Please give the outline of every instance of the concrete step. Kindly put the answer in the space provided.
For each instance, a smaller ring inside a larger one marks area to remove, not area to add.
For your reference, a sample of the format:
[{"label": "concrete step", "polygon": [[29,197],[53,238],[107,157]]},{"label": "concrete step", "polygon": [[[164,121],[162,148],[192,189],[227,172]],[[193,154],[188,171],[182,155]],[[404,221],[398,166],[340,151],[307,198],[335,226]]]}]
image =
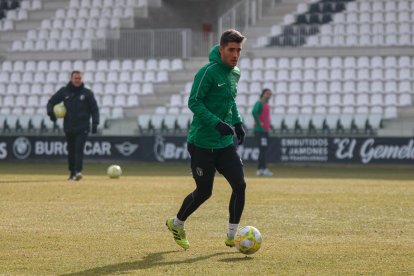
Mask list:
[{"label": "concrete step", "polygon": [[125,117],[127,118],[117,119],[111,119],[107,121],[108,128],[102,131],[103,135],[127,136],[136,135],[136,130],[137,132],[138,128],[136,117]]},{"label": "concrete step", "polygon": [[400,122],[392,121],[388,123],[386,123],[384,128],[378,130],[378,136],[389,137],[407,137],[414,136],[414,123],[406,122]]},{"label": "concrete step", "polygon": [[[402,107],[398,108],[398,118],[402,120],[406,119],[408,120],[412,120],[413,122],[414,114],[414,107],[410,106],[408,107]],[[411,95],[413,101],[414,96],[413,94],[412,97]]]},{"label": "concrete step", "polygon": [[0,55],[7,55],[7,60],[71,60],[75,57],[80,60],[87,60],[92,58],[91,50],[81,50],[77,51],[65,51],[67,52],[59,51],[49,51],[33,52],[29,51],[25,52],[0,52]]},{"label": "concrete step", "polygon": [[51,10],[55,10],[61,8],[69,7],[70,1],[71,0],[44,0],[42,1],[43,7],[44,9]]},{"label": "concrete step", "polygon": [[26,37],[27,31],[21,30],[14,30],[16,31],[11,31],[3,32],[0,38],[0,41],[11,42],[15,41],[13,40],[18,40]]},{"label": "concrete step", "polygon": [[165,94],[178,93],[183,90],[187,81],[177,81],[175,82],[171,82],[154,84],[154,90],[157,95],[159,94],[161,95]]},{"label": "concrete step", "polygon": [[47,9],[45,8],[41,10],[33,10],[29,12],[29,18],[34,21],[37,20],[37,21],[41,21],[44,19],[52,19],[56,12],[56,9]]},{"label": "concrete step", "polygon": [[138,116],[142,114],[150,114],[154,113],[155,107],[150,106],[152,107],[138,106],[140,107],[130,108],[124,108],[124,116],[127,118],[132,118],[136,119],[137,117]]},{"label": "concrete step", "polygon": [[151,107],[155,108],[155,107],[169,103],[171,95],[143,95],[139,97],[140,105],[141,106],[143,106],[147,108]]},{"label": "concrete step", "polygon": [[258,21],[256,23],[253,27],[266,27],[268,28],[272,26],[272,25],[281,24],[283,21],[284,15],[274,15],[276,16],[267,17],[267,16],[262,18]]},{"label": "concrete step", "polygon": [[190,71],[186,70],[184,71],[174,72],[170,72],[168,75],[169,79],[169,82],[174,82],[185,83],[193,80],[195,75],[196,71]]},{"label": "concrete step", "polygon": [[184,60],[184,67],[188,72],[192,71],[196,73],[199,69],[207,63],[208,63],[208,58],[207,56],[205,57],[196,57],[186,60]]},{"label": "concrete step", "polygon": [[7,41],[1,41],[0,39],[0,55],[7,55],[7,52],[10,48],[12,43]]},{"label": "concrete step", "polygon": [[29,30],[39,28],[41,24],[41,20],[24,20],[15,23],[15,30],[18,31],[25,31],[27,32]]}]

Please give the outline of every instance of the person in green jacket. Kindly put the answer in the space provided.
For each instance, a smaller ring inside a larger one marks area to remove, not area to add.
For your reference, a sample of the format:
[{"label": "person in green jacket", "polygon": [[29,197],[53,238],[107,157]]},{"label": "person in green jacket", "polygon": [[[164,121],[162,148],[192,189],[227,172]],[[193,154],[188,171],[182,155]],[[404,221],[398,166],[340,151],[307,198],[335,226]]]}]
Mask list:
[{"label": "person in green jacket", "polygon": [[232,189],[229,206],[229,223],[227,236],[224,243],[230,247],[234,247],[234,239],[244,207],[246,186],[241,158],[237,153],[233,138],[236,133],[239,146],[244,142],[245,132],[242,125],[242,121],[235,102],[237,94],[237,85],[240,78],[240,71],[237,65],[245,38],[240,32],[232,29],[226,31],[221,35],[220,44],[213,47],[209,54],[209,62],[200,69],[195,76],[188,102],[188,106],[193,113],[193,118],[187,138],[187,146],[191,159],[191,168],[196,187],[184,200],[180,209],[175,217],[166,220],[166,224],[176,243],[185,249],[189,249],[189,243],[185,233],[184,222],[202,204],[211,196],[213,187],[214,178],[216,170],[226,178]]},{"label": "person in green jacket", "polygon": [[258,166],[256,174],[259,176],[272,176],[273,174],[267,167],[266,155],[268,146],[269,132],[271,128],[270,115],[270,109],[269,100],[271,96],[271,90],[267,88],[263,89],[259,100],[255,104],[252,110],[252,114],[254,119],[254,131],[258,146],[259,146],[259,151]]}]

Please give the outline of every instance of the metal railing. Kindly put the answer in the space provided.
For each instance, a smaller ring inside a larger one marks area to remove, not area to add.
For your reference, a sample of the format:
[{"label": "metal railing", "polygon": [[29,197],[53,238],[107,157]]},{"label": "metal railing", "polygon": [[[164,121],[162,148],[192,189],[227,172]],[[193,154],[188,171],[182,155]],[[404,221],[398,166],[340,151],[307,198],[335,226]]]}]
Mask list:
[{"label": "metal railing", "polygon": [[93,49],[93,57],[101,59],[115,59],[138,58],[145,58],[176,57],[185,58],[191,56],[191,30],[187,29],[164,29],[160,30],[123,30],[119,32],[119,38],[108,38],[103,41],[97,41],[92,45]]},{"label": "metal railing", "polygon": [[211,32],[207,34],[200,32],[195,32],[190,29],[161,29],[159,30],[123,30],[111,33],[104,40],[94,41],[92,46],[94,59],[123,59],[146,58],[185,58],[195,56],[205,56],[213,44],[213,36]]},{"label": "metal railing", "polygon": [[281,2],[278,0],[245,0],[240,2],[234,6],[228,11],[219,18],[218,27],[218,34],[220,35],[224,30],[232,28],[244,32],[246,28],[254,24],[264,15],[265,11],[269,10],[274,7],[277,2]]}]

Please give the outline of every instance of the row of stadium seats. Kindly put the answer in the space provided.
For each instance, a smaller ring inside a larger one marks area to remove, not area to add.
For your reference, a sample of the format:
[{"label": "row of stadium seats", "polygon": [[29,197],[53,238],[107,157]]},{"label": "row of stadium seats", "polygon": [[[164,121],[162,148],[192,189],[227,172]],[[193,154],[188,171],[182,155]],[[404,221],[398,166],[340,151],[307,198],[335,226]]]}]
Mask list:
[{"label": "row of stadium seats", "polygon": [[386,69],[387,68],[412,68],[414,65],[414,58],[409,56],[374,56],[370,57],[366,56],[360,56],[356,57],[352,56],[340,57],[342,56],[330,57],[320,57],[296,57],[290,58],[286,57],[276,58],[271,57],[267,58],[241,58],[238,65],[242,71],[247,70],[279,69],[304,69],[309,68],[313,69],[332,68],[353,68],[357,69],[370,67],[373,69],[378,67]]},{"label": "row of stadium seats", "polygon": [[413,22],[391,23],[384,23],[380,22],[376,23],[366,22],[368,23],[346,23],[326,24],[321,26],[320,28],[315,25],[305,25],[301,24],[297,25],[291,25],[283,27],[275,25],[271,28],[271,32],[273,35],[277,35],[281,34],[286,35],[307,36],[314,35],[320,32],[320,34],[324,36],[335,35],[372,35],[377,36],[381,35],[412,34],[413,26]]},{"label": "row of stadium seats", "polygon": [[[38,96],[34,95],[29,96],[21,95],[16,96],[10,95],[3,96],[5,97],[0,96],[0,105],[3,107],[45,107],[51,95]],[[138,95],[127,95],[114,93],[114,94],[99,95],[95,95],[96,100],[100,106],[104,106],[127,107],[135,107],[139,105],[139,100]]]},{"label": "row of stadium seats", "polygon": [[346,69],[340,68],[334,68],[326,69],[322,68],[320,69],[294,69],[290,70],[286,69],[282,69],[276,70],[272,69],[248,71],[244,70],[241,74],[240,80],[248,82],[251,81],[310,81],[314,80],[317,81],[333,81],[340,80],[344,81],[351,80],[368,80],[372,81],[379,80],[395,80],[400,81],[413,79],[414,69],[408,68],[403,68],[399,69],[393,68],[384,69],[380,68],[376,68],[372,69],[368,68],[362,68],[358,69],[350,68]]},{"label": "row of stadium seats", "polygon": [[413,10],[408,10],[393,12],[394,11],[374,12],[358,12],[348,11],[341,13],[336,14],[333,19],[332,25],[347,23],[345,24],[351,24],[372,23],[370,24],[381,23],[385,24],[394,23],[407,23],[405,22],[412,23],[414,20]]},{"label": "row of stadium seats", "polygon": [[[366,114],[336,114],[332,115],[316,114],[275,114],[271,116],[272,133],[300,133],[304,134],[313,133],[342,133],[347,132],[371,134],[378,130],[381,126],[382,117],[378,114],[374,114],[370,115]],[[137,117],[137,122],[139,130],[143,133],[172,132],[186,132],[191,121],[191,114],[168,114],[167,116],[162,114],[144,114]],[[253,119],[250,114],[246,114],[243,118],[247,131],[252,133],[253,127]]]},{"label": "row of stadium seats", "polygon": [[[130,85],[126,83],[105,83],[107,84],[99,83],[95,83],[89,84],[89,82],[85,82],[86,86],[91,88],[95,95],[140,95],[151,94],[155,91],[152,83],[133,83]],[[68,80],[64,81],[64,82],[56,84],[49,83],[45,84],[38,83],[30,85],[31,84],[12,84],[6,85],[0,83],[0,96],[11,96],[9,97],[22,96],[26,97],[35,96],[50,96],[58,90],[68,82]]]},{"label": "row of stadium seats", "polygon": [[96,28],[86,29],[80,29],[50,30],[42,29],[38,30],[34,29],[35,30],[29,30],[26,37],[26,41],[35,40],[46,40],[46,41],[50,40],[73,39],[100,39],[106,37],[106,31],[105,29],[109,27],[110,21],[105,21],[103,25]]},{"label": "row of stadium seats", "polygon": [[391,35],[400,34],[398,35],[407,34],[412,34],[413,32],[414,26],[413,22],[387,23],[381,23],[383,22],[375,23],[368,22],[366,23],[346,23],[342,24],[340,23],[332,24],[328,24],[321,26],[320,31],[321,35],[373,35],[377,36],[385,34],[386,35]]},{"label": "row of stadium seats", "polygon": [[[347,47],[364,46],[410,46],[414,44],[414,35],[408,34],[403,34],[399,35],[397,34],[375,35],[369,35],[366,34],[362,35],[330,35],[316,36],[308,37],[306,47],[322,47],[343,46]],[[289,42],[291,46],[295,46]]]},{"label": "row of stadium seats", "polygon": [[[331,105],[356,106],[407,106],[412,104],[412,94],[408,93],[394,94],[396,93],[384,93],[384,95],[377,93],[364,93],[360,92],[353,94],[353,92],[341,94],[337,92],[333,91],[330,93],[309,93],[301,94],[300,91],[293,91],[283,94],[279,92],[274,94],[274,95],[271,99],[271,104],[275,106],[327,106]],[[258,99],[259,91],[253,91],[256,93],[244,94],[239,94],[236,99],[237,105],[252,107]],[[188,101],[188,96],[183,96],[177,94],[170,96],[169,106],[186,106]]]},{"label": "row of stadium seats", "polygon": [[[55,19],[54,21],[62,19],[63,20],[71,20],[75,19],[78,20],[82,18],[88,19],[91,18],[113,18],[134,17],[134,10],[129,7],[125,6],[126,7],[118,6],[112,6],[110,7],[98,7],[88,8],[84,7],[74,8],[76,7],[65,9],[58,9],[55,14]],[[57,26],[55,22],[52,23],[53,28],[63,28],[58,26]],[[73,28],[73,25],[69,26],[68,24],[69,28]],[[65,26],[66,29],[66,23]]]},{"label": "row of stadium seats", "polygon": [[339,12],[345,9],[345,5],[347,1],[325,1],[319,2],[319,1],[315,3],[310,3],[308,11],[311,13],[328,13]]},{"label": "row of stadium seats", "polygon": [[[410,80],[400,81],[389,80],[385,81],[378,80],[374,81],[356,81],[352,80],[342,81],[341,80],[335,81],[294,81],[290,82],[284,81],[271,82],[273,81],[257,82],[257,81],[246,83],[248,82],[239,82],[238,87],[238,93],[242,95],[244,94],[259,93],[264,87],[271,89],[274,94],[289,94],[293,93],[302,94],[330,94],[337,93],[341,94],[343,93],[352,94],[367,93],[372,94],[376,93],[385,94],[390,94],[413,93],[414,82]],[[189,94],[191,90],[185,90],[180,94]]]},{"label": "row of stadium seats", "polygon": [[29,40],[23,41],[17,40],[12,42],[12,51],[28,51],[32,52],[33,51],[57,51],[78,50],[87,50],[92,48],[92,40],[90,39],[83,40],[79,39],[72,39],[74,40],[66,39],[61,40]]},{"label": "row of stadium seats", "polygon": [[369,12],[376,12],[401,11],[414,10],[414,2],[407,0],[390,1],[386,0],[370,0],[366,1],[361,1],[349,2],[347,5],[346,10],[350,12],[358,12],[362,13]]},{"label": "row of stadium seats", "polygon": [[[317,107],[322,106],[326,107],[333,106],[357,107],[362,106],[370,107],[403,106],[408,106],[412,104],[412,95],[408,93],[400,94],[384,94],[384,95],[377,93],[371,94],[363,93],[353,94],[349,93],[341,94],[337,93],[327,94],[301,94],[292,92],[287,94],[275,94],[270,100],[271,106],[280,107]],[[252,108],[257,101],[259,93],[247,95],[241,94],[236,97],[236,102],[239,107],[245,107]],[[170,97],[169,107],[187,107],[188,96],[182,96],[177,94]]]},{"label": "row of stadium seats", "polygon": [[28,13],[28,11],[24,9],[16,9],[12,10],[8,10],[4,15],[3,18],[5,18],[5,20],[16,21],[26,20],[29,18]]},{"label": "row of stadium seats", "polygon": [[[3,134],[27,133],[50,134],[63,132],[63,119],[58,119],[55,123],[51,121],[49,117],[43,114],[18,114],[20,115],[9,114],[5,115],[0,113],[0,133]],[[99,131],[105,128],[107,119],[106,115],[100,115],[100,123],[98,127]]]},{"label": "row of stadium seats", "polygon": [[[34,107],[27,106],[23,107],[0,107],[0,114],[4,117],[9,115],[20,116],[25,115],[23,116],[30,115],[28,116],[36,115],[34,116],[40,115],[46,117],[46,112],[45,108],[46,105],[42,106]],[[100,106],[99,110],[100,116],[106,119],[120,118],[124,118],[124,111],[123,107],[117,106]]]},{"label": "row of stadium seats", "polygon": [[14,29],[14,25],[13,21],[9,20],[3,20],[5,19],[1,20],[0,21],[0,34],[3,31],[9,31]]},{"label": "row of stadium seats", "polygon": [[56,30],[62,31],[66,29],[84,29],[82,30],[91,29],[96,29],[108,27],[113,29],[120,27],[119,22],[120,22],[118,17],[111,17],[105,18],[92,18],[64,19],[66,20],[60,19],[46,19],[42,21],[39,31],[47,30],[51,31]]},{"label": "row of stadium seats", "polygon": [[[16,0],[0,0],[0,10],[8,10],[17,9],[20,5],[20,1]],[[21,2],[25,2],[27,1],[23,1]]]},{"label": "row of stadium seats", "polygon": [[[97,39],[101,39],[106,37],[106,27],[107,29],[111,21],[106,21],[104,25],[96,28],[86,29],[77,29],[53,30],[39,29],[41,30],[32,29],[34,30],[29,30],[26,36],[26,40],[24,41],[18,40],[14,41],[15,46],[11,46],[14,48],[18,46],[16,41],[19,41],[19,44],[25,45],[26,41],[46,40],[46,41],[50,40],[73,39],[90,39],[88,40]],[[25,50],[30,50],[29,48]]]},{"label": "row of stadium seats", "polygon": [[126,71],[130,72],[137,71],[165,70],[170,71],[180,70],[183,69],[183,60],[179,58],[172,59],[148,59],[146,60],[142,59],[132,60],[128,59],[124,60],[77,60],[73,61],[69,60],[60,61],[56,60],[46,61],[47,60],[35,61],[24,61],[20,60],[14,61],[7,60],[0,63],[1,72],[51,72],[49,71],[59,72],[64,71],[69,72],[73,70],[81,70],[87,72],[93,72],[100,71],[104,72],[111,71],[115,71],[119,72]]},{"label": "row of stadium seats", "polygon": [[[294,115],[303,114],[312,115],[317,114],[321,115],[360,114],[366,114],[379,116],[384,119],[392,119],[397,118],[398,114],[397,107],[393,105],[381,106],[368,106],[364,105],[358,106],[349,106],[332,105],[308,106],[310,105],[301,106],[295,105],[291,106],[275,105],[271,110],[271,114],[276,115],[292,114]],[[186,105],[180,106],[160,106],[155,109],[155,114],[166,115],[172,114],[176,115],[180,114],[189,115],[193,115]],[[239,106],[238,109],[241,114],[251,114],[252,106]],[[242,116],[246,118],[246,115]]]},{"label": "row of stadium seats", "polygon": [[111,7],[118,6],[137,7],[146,6],[147,4],[147,0],[70,0],[69,6],[72,8],[77,8],[82,7],[86,8],[99,7]]},{"label": "row of stadium seats", "polygon": [[[164,82],[168,80],[168,71],[145,71],[147,72],[137,71],[133,73],[128,72],[105,72],[99,71],[95,73],[91,71],[84,72],[84,78],[85,82],[90,82],[109,83],[113,82],[133,83],[152,82],[150,83]],[[47,83],[66,83],[70,78],[70,72],[35,72],[37,73],[29,72],[23,72],[25,73],[15,72],[11,73],[5,72],[0,72],[0,84],[25,84],[44,83],[45,79]]]},{"label": "row of stadium seats", "polygon": [[[322,94],[345,93],[353,93],[357,94],[362,93],[398,94],[405,93],[413,93],[414,82],[408,79],[403,81],[387,80],[384,81],[380,80],[371,81],[367,80],[361,80],[357,81],[353,80],[313,81],[315,80],[279,81],[271,81],[271,80],[262,82],[256,81],[247,82],[243,81],[239,82],[238,87],[238,93],[242,95],[245,94],[260,93],[264,87],[271,89],[274,94],[288,94],[292,93],[305,94]],[[190,93],[192,84],[190,81],[181,92],[180,94],[186,95]]]}]

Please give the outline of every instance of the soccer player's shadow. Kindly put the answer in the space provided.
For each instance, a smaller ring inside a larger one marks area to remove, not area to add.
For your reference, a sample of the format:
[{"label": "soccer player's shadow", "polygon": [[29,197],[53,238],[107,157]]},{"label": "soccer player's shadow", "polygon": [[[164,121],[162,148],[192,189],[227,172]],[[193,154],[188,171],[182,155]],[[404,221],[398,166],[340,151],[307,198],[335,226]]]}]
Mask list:
[{"label": "soccer player's shadow", "polygon": [[[189,264],[194,263],[218,256],[232,254],[237,254],[237,252],[221,252],[197,257],[191,258],[186,258],[181,260],[171,261],[166,261],[164,257],[166,255],[174,253],[177,254],[177,249],[172,251],[167,251],[161,252],[151,253],[146,256],[141,260],[138,261],[126,262],[93,268],[87,270],[65,274],[61,274],[61,276],[65,276],[98,275],[107,275],[121,273],[125,273],[130,271],[148,269],[153,267],[162,266],[166,266],[184,264]],[[229,258],[221,260],[222,261],[228,262],[233,259],[235,260],[241,258]]]}]

